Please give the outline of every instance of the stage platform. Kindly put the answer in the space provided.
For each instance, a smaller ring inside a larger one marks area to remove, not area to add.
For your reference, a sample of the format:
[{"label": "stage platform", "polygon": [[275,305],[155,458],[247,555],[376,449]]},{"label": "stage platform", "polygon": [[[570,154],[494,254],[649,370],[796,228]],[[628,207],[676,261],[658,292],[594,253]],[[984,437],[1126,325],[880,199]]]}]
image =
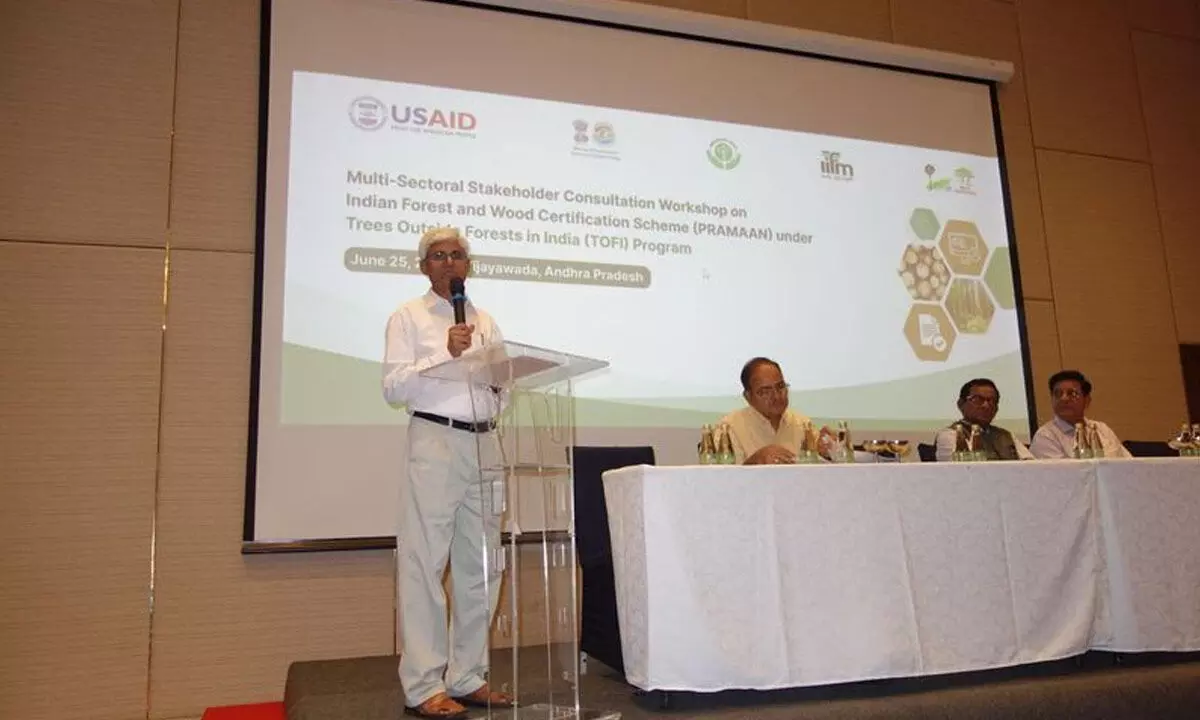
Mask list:
[{"label": "stage platform", "polygon": [[[720,720],[994,720],[1007,717],[1025,720],[1195,720],[1200,717],[1200,653],[1120,655],[1096,652],[1066,660],[994,671],[937,677],[908,678],[770,692],[732,691],[709,694],[642,692],[630,687],[613,670],[591,660],[581,686],[585,707],[621,712],[623,720],[657,719]],[[284,699],[287,720],[398,720],[404,716],[394,656],[293,663],[289,670]],[[539,663],[544,667],[544,654],[523,653],[523,703],[530,704],[543,700],[546,683],[534,681]],[[471,717],[484,717],[484,711],[475,711]]]}]

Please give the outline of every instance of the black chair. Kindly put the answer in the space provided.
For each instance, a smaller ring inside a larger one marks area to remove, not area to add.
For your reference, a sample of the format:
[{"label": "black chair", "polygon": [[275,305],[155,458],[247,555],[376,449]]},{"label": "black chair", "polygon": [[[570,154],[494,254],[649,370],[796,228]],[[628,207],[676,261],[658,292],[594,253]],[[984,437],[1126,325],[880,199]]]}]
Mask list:
[{"label": "black chair", "polygon": [[1124,441],[1123,444],[1130,453],[1135,457],[1175,457],[1180,454],[1170,447],[1166,441]]},{"label": "black chair", "polygon": [[919,443],[917,447],[919,457],[922,462],[936,462],[936,445],[925,443]]},{"label": "black chair", "polygon": [[574,446],[572,450],[576,547],[582,574],[580,633],[580,649],[624,676],[623,656],[621,648],[610,535],[601,474],[606,471],[631,466],[656,464],[653,447],[600,447]]}]

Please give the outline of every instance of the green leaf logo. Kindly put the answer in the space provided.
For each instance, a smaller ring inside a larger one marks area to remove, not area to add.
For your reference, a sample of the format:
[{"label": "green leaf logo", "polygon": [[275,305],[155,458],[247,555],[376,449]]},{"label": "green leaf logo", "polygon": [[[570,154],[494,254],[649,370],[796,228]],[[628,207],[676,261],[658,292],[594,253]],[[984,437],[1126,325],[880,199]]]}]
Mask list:
[{"label": "green leaf logo", "polygon": [[714,167],[724,170],[730,170],[736,167],[740,163],[741,157],[736,145],[731,141],[724,139],[717,139],[712,142],[709,147],[707,153],[708,160]]}]

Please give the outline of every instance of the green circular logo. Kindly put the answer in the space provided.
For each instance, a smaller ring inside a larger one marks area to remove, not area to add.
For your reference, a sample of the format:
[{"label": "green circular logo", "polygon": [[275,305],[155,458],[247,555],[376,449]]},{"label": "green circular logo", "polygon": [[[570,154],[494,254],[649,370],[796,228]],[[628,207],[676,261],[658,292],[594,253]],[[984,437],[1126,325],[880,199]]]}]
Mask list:
[{"label": "green circular logo", "polygon": [[725,139],[718,139],[711,142],[707,152],[708,159],[712,165],[720,169],[726,170],[730,170],[734,168],[739,164],[741,157],[737,147],[733,142]]}]

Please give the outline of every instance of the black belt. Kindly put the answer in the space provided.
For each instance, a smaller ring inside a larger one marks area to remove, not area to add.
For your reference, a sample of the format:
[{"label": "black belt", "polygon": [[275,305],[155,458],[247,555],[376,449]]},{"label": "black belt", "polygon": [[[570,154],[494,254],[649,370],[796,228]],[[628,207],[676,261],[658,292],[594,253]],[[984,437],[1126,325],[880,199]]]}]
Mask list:
[{"label": "black belt", "polygon": [[473,423],[456,420],[435,414],[418,411],[413,411],[412,416],[419,418],[445,426],[460,430],[476,433],[484,433],[489,432],[495,429],[496,425],[494,420]]}]

